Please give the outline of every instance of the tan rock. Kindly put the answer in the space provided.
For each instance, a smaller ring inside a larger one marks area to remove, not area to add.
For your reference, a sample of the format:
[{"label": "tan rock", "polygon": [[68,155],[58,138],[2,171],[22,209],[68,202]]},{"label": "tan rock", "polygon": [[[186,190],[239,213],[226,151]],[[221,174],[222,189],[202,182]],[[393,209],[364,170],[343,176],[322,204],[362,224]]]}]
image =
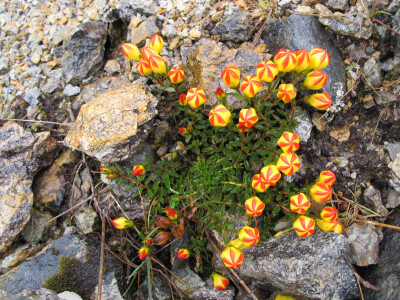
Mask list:
[{"label": "tan rock", "polygon": [[129,27],[128,26],[128,30],[129,34],[128,34],[130,42],[138,46],[143,46],[146,39],[159,32],[159,29],[156,23],[156,16],[152,16],[140,24],[137,28]]},{"label": "tan rock", "polygon": [[200,38],[201,34],[200,30],[194,28],[190,30],[189,33],[189,37],[191,40],[195,40],[199,38]]},{"label": "tan rock", "polygon": [[312,122],[316,127],[318,131],[324,131],[326,127],[326,121],[323,115],[317,112],[315,112],[312,116]]},{"label": "tan rock", "polygon": [[267,45],[265,44],[259,44],[255,47],[254,52],[259,53],[265,53],[267,49]]},{"label": "tan rock", "polygon": [[120,65],[118,61],[114,59],[110,60],[108,60],[104,68],[104,71],[111,75],[116,73],[120,73],[121,70]]},{"label": "tan rock", "polygon": [[142,127],[141,126],[152,119],[157,113],[156,106],[159,102],[152,94],[147,91],[145,86],[141,84],[134,84],[127,88],[108,92],[82,106],[81,110],[76,121],[71,128],[65,140],[66,144],[73,149],[78,149],[104,162],[114,162],[124,160],[136,152],[149,132],[146,126]]},{"label": "tan rock", "polygon": [[67,23],[68,22],[68,18],[65,16],[63,16],[58,23],[60,26],[61,26]]},{"label": "tan rock", "polygon": [[59,59],[60,58],[55,58],[57,59],[54,59],[46,63],[47,66],[51,68],[55,68],[53,67],[57,66]]},{"label": "tan rock", "polygon": [[345,126],[335,129],[331,130],[329,133],[330,136],[335,139],[339,141],[339,142],[343,142],[348,140],[350,136],[350,130],[349,126]]}]

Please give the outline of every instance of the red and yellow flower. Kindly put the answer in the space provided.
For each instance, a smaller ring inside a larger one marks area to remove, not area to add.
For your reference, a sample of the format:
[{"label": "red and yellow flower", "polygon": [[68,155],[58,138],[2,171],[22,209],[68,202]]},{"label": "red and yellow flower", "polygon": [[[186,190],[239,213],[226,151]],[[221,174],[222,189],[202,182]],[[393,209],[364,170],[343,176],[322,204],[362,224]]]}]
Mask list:
[{"label": "red and yellow flower", "polygon": [[296,53],[296,66],[294,70],[299,73],[303,72],[304,71],[309,68],[310,62],[310,54],[307,50],[303,49],[299,49]]},{"label": "red and yellow flower", "polygon": [[164,44],[164,42],[161,36],[157,34],[154,34],[150,39],[149,44],[150,48],[154,49],[158,54],[160,54],[163,48]]},{"label": "red and yellow flower", "polygon": [[140,74],[145,75],[151,75],[153,71],[149,63],[142,59],[143,60],[139,60],[136,66],[136,68]]},{"label": "red and yellow flower", "polygon": [[261,216],[263,211],[265,207],[265,204],[257,197],[255,196],[250,198],[245,201],[245,206],[247,214],[252,217],[253,216]]},{"label": "red and yellow flower", "polygon": [[216,94],[217,99],[220,101],[224,101],[226,98],[226,93],[222,88],[218,87],[215,94]]},{"label": "red and yellow flower", "polygon": [[213,281],[215,288],[219,290],[223,290],[227,289],[227,288],[229,284],[229,279],[217,273],[213,272],[211,275],[213,279]]},{"label": "red and yellow flower", "polygon": [[172,68],[171,69],[168,73],[169,78],[172,83],[174,84],[178,84],[182,82],[184,77],[184,70],[181,68],[176,66]]},{"label": "red and yellow flower", "polygon": [[229,269],[238,268],[240,267],[243,261],[244,257],[243,253],[241,252],[237,249],[235,247],[229,246],[221,253],[221,258],[224,263],[225,267]]},{"label": "red and yellow flower", "polygon": [[145,61],[149,62],[150,57],[154,55],[159,55],[155,50],[149,47],[142,47],[141,51],[142,57]]},{"label": "red and yellow flower", "polygon": [[145,245],[149,245],[149,246],[153,244],[153,239],[151,238],[147,238],[145,243],[147,244]]},{"label": "red and yellow flower", "polygon": [[181,260],[187,259],[188,258],[190,254],[188,250],[189,249],[182,249],[178,250],[177,254],[177,258]]},{"label": "red and yellow flower", "polygon": [[255,96],[256,94],[262,90],[262,84],[259,78],[255,75],[251,75],[249,76],[245,76],[242,81],[241,87],[241,91],[249,98],[251,98]]},{"label": "red and yellow flower", "polygon": [[329,170],[326,170],[321,172],[319,177],[317,181],[317,182],[321,182],[326,183],[326,184],[331,186],[335,183],[336,179],[336,177],[333,171]]},{"label": "red and yellow flower", "polygon": [[178,215],[176,210],[175,209],[171,209],[171,208],[167,206],[165,209],[166,211],[167,216],[172,220],[173,220],[177,219]]},{"label": "red and yellow flower", "polygon": [[325,110],[331,106],[332,105],[332,101],[330,95],[327,93],[315,93],[317,94],[310,95],[305,98],[305,102],[317,109],[321,110]]},{"label": "red and yellow flower", "polygon": [[287,132],[283,132],[282,136],[279,138],[277,143],[279,147],[283,150],[284,153],[290,153],[295,151],[299,149],[300,146],[299,141],[299,136],[295,133]]},{"label": "red and yellow flower", "polygon": [[309,193],[313,200],[317,202],[325,202],[331,198],[332,196],[332,187],[322,182],[319,182],[315,184],[310,188]]},{"label": "red and yellow flower", "polygon": [[326,222],[332,222],[337,220],[339,214],[336,208],[334,207],[325,206],[322,210],[320,214],[322,220]]},{"label": "red and yellow flower", "polygon": [[123,51],[124,56],[131,60],[139,61],[141,59],[141,55],[139,50],[136,45],[135,45],[131,43],[125,43],[121,45],[122,53]]},{"label": "red and yellow flower", "polygon": [[143,246],[143,248],[142,246],[138,252],[138,255],[140,260],[143,260],[147,258],[149,254],[149,248],[147,246]]},{"label": "red and yellow flower", "polygon": [[184,94],[180,94],[179,98],[178,100],[180,105],[182,106],[186,106],[188,104],[187,101],[187,96]]},{"label": "red and yellow flower", "polygon": [[253,127],[256,122],[258,121],[258,117],[256,112],[254,108],[250,108],[248,109],[242,109],[239,114],[239,124],[241,124],[248,128],[249,128]]},{"label": "red and yellow flower", "polygon": [[296,172],[300,168],[300,164],[298,156],[294,153],[285,153],[281,154],[276,165],[281,172],[289,176]]},{"label": "red and yellow flower", "polygon": [[262,179],[266,184],[270,186],[274,186],[281,177],[281,174],[278,169],[276,165],[269,165],[262,168],[260,174],[262,178]]},{"label": "red and yellow flower", "polygon": [[134,176],[139,177],[140,177],[144,174],[145,170],[143,166],[144,165],[136,165],[132,168],[132,172]]},{"label": "red and yellow flower", "polygon": [[223,78],[224,82],[228,87],[233,88],[237,88],[240,82],[240,69],[234,66],[228,66],[222,71],[221,76]]},{"label": "red and yellow flower", "polygon": [[164,61],[161,56],[157,55],[153,55],[149,57],[149,62],[151,67],[153,71],[159,74],[166,74],[166,67]]},{"label": "red and yellow flower", "polygon": [[257,75],[260,80],[268,83],[272,81],[276,76],[279,72],[278,66],[273,62],[271,60],[267,60],[258,64],[256,68],[257,68]]},{"label": "red and yellow flower", "polygon": [[293,84],[280,84],[278,88],[277,97],[278,98],[282,100],[283,102],[288,103],[293,99],[296,97],[297,93],[294,88]]},{"label": "red and yellow flower", "polygon": [[269,186],[263,179],[261,175],[262,174],[257,174],[253,176],[252,183],[252,187],[256,190],[260,192],[264,192]]},{"label": "red and yellow flower", "polygon": [[329,55],[326,50],[322,48],[317,47],[313,49],[312,49],[310,53],[310,64],[309,68],[314,70],[318,69],[322,69],[326,67],[329,63],[330,59]]},{"label": "red and yellow flower", "polygon": [[244,245],[248,247],[252,247],[260,241],[260,239],[259,230],[256,228],[252,228],[248,226],[245,226],[239,231],[238,236],[239,238]]},{"label": "red and yellow flower", "polygon": [[315,222],[313,219],[306,216],[301,216],[293,223],[293,227],[298,235],[299,236],[303,238],[305,237],[313,234],[315,230]]},{"label": "red and yellow flower", "polygon": [[311,204],[310,202],[304,193],[300,193],[296,195],[295,195],[290,198],[290,209],[294,212],[298,213],[299,214],[305,214]]},{"label": "red and yellow flower", "polygon": [[333,231],[335,226],[336,226],[337,221],[329,222],[325,222],[324,220],[320,219],[316,219],[316,223],[319,228],[324,231],[329,232]]},{"label": "red and yellow flower", "polygon": [[134,222],[130,220],[123,217],[120,217],[113,220],[112,221],[113,226],[118,229],[125,229],[133,226]]},{"label": "red and yellow flower", "polygon": [[327,81],[327,74],[320,70],[316,70],[308,74],[304,81],[302,85],[303,85],[304,88],[312,90],[317,90],[322,89],[325,85]]},{"label": "red and yellow flower", "polygon": [[206,97],[203,89],[198,87],[197,88],[193,88],[189,89],[186,96],[187,102],[191,107],[196,108],[206,102]]},{"label": "red and yellow flower", "polygon": [[187,132],[187,129],[185,127],[181,127],[180,129],[179,127],[179,133],[184,136]]},{"label": "red and yellow flower", "polygon": [[214,108],[210,110],[209,115],[208,113],[210,124],[215,127],[224,127],[228,124],[229,124],[231,117],[231,113],[224,105],[220,104],[216,105]]},{"label": "red and yellow flower", "polygon": [[280,72],[286,73],[287,72],[294,70],[296,66],[296,53],[292,51],[285,49],[280,49],[276,54],[274,58],[274,61],[278,68]]}]

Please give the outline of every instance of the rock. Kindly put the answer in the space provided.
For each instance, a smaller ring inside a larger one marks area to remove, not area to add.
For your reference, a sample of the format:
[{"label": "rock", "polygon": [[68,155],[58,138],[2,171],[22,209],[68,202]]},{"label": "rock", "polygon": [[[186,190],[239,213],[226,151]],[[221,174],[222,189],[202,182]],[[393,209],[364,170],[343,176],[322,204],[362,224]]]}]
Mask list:
[{"label": "rock", "polygon": [[241,266],[237,271],[239,276],[244,280],[256,286],[263,287],[271,290],[271,288],[287,293],[295,297],[307,297],[315,299],[349,299],[356,298],[359,294],[357,282],[351,270],[343,260],[343,256],[346,252],[346,238],[333,232],[324,232],[316,228],[315,233],[307,238],[299,238],[296,233],[292,231],[282,234],[275,238],[271,238],[255,247],[243,249],[244,260]]},{"label": "rock", "polygon": [[373,96],[371,94],[367,94],[366,96],[362,98],[363,103],[364,107],[364,108],[368,109],[375,106],[375,104]]},{"label": "rock", "polygon": [[[168,282],[166,282],[166,280],[156,273],[154,273],[151,284],[152,294],[152,299],[154,300],[158,300],[171,299],[171,292],[168,286]],[[143,284],[140,285],[140,296],[144,299],[149,299],[148,290],[149,290],[148,286],[147,275],[146,278],[143,283]],[[140,298],[138,297],[137,297],[137,293],[135,293],[134,298]]]},{"label": "rock", "polygon": [[149,38],[160,31],[158,27],[157,26],[157,20],[156,16],[150,16],[136,28],[128,27],[128,29],[130,32],[129,37],[129,41],[139,47],[144,46],[144,44],[147,38]]},{"label": "rock", "polygon": [[115,162],[123,160],[134,154],[147,136],[149,132],[146,126],[141,126],[152,119],[157,113],[156,107],[158,103],[157,99],[147,91],[145,86],[141,84],[133,84],[128,88],[111,91],[104,94],[82,106],[76,121],[71,127],[65,140],[69,147],[83,151],[87,154],[95,157],[99,160],[105,162]]},{"label": "rock", "polygon": [[89,206],[84,209],[84,210],[79,212],[74,215],[75,221],[75,223],[79,231],[83,234],[88,234],[94,232],[96,223],[97,221],[97,213]]},{"label": "rock", "polygon": [[189,33],[189,37],[191,40],[195,40],[201,37],[201,31],[195,28],[194,28],[190,30]]},{"label": "rock", "polygon": [[56,140],[50,137],[50,132],[41,132],[34,135],[26,131],[20,126],[12,122],[8,122],[0,128],[0,168],[0,208],[0,252],[5,251],[15,238],[22,230],[29,220],[33,201],[33,194],[31,190],[33,177],[43,168],[48,166],[54,159],[56,147]]},{"label": "rock", "polygon": [[[395,37],[391,39],[391,44],[393,45],[395,56],[396,57],[400,59],[399,50],[400,52],[400,37],[397,35],[393,35],[392,33],[392,38],[393,36]],[[392,20],[392,29],[398,32],[400,31],[400,10],[398,9],[394,16]]]},{"label": "rock", "polygon": [[236,43],[241,43],[247,41],[251,39],[254,33],[254,29],[250,22],[250,18],[246,15],[248,14],[243,10],[237,10],[233,15],[229,16],[224,20],[216,25],[212,31],[212,35],[216,35],[220,37],[222,41],[230,41]]},{"label": "rock", "polygon": [[233,287],[231,285],[225,290],[219,290],[215,288],[212,282],[212,280],[208,281],[207,280],[207,285],[197,290],[192,294],[191,295],[190,299],[197,300],[233,300],[235,296],[235,292]]},{"label": "rock", "polygon": [[[187,63],[184,67],[186,80],[194,86],[201,86],[204,90],[207,97],[206,104],[212,106],[219,103],[215,95],[215,91],[219,87],[227,89],[220,75],[224,68],[229,65],[234,65],[240,68],[242,76],[251,75],[255,73],[257,64],[262,61],[267,59],[269,55],[255,53],[247,48],[233,49],[229,49],[222,44],[210,39],[201,39],[197,48],[189,55]],[[228,96],[228,104],[235,108],[241,108],[242,102],[231,96]]]},{"label": "rock", "polygon": [[34,108],[38,107],[42,97],[41,93],[39,91],[32,89],[28,89],[25,91],[24,100],[33,108]]},{"label": "rock", "polygon": [[9,60],[6,56],[2,56],[1,58],[0,56],[0,75],[3,75],[7,73],[9,69]]},{"label": "rock", "polygon": [[350,130],[349,126],[345,125],[336,129],[334,129],[329,132],[329,136],[340,142],[343,142],[349,140],[350,136]]},{"label": "rock", "polygon": [[367,61],[364,66],[364,72],[365,76],[363,79],[365,83],[366,86],[370,86],[374,88],[380,87],[382,83],[381,69],[379,64],[376,60],[376,59],[372,57],[367,60]]},{"label": "rock", "polygon": [[400,153],[397,153],[396,159],[388,164],[388,167],[391,169],[395,176],[398,176],[396,177],[400,178]]},{"label": "rock", "polygon": [[56,225],[56,220],[54,220],[43,227],[38,228],[49,221],[54,217],[48,212],[43,212],[38,210],[34,210],[31,214],[31,218],[24,228],[21,233],[22,236],[27,242],[35,244],[46,241],[49,237],[50,228]]},{"label": "rock", "polygon": [[170,126],[168,122],[166,121],[162,121],[158,124],[157,125],[155,131],[155,142],[153,143],[158,144],[164,143],[166,142],[165,139],[168,134],[170,130]]},{"label": "rock", "polygon": [[389,188],[387,194],[386,199],[387,197],[387,202],[385,206],[387,208],[395,208],[400,205],[400,193],[398,192],[393,188]]},{"label": "rock", "polygon": [[49,71],[47,82],[41,86],[41,88],[42,92],[46,94],[50,94],[54,92],[58,87],[62,81],[63,80],[62,77],[63,75],[61,69],[57,69],[50,72]]},{"label": "rock", "polygon": [[11,250],[12,252],[6,255],[0,262],[0,274],[3,274],[9,271],[15,267],[20,264],[28,258],[33,256],[43,248],[42,246],[36,246],[28,244],[26,244],[16,249]]},{"label": "rock", "polygon": [[331,11],[321,4],[316,4],[315,8],[318,12],[322,16],[318,18],[320,23],[328,27],[338,34],[357,38],[368,39],[371,37],[373,31],[372,28],[372,23],[369,19],[365,19],[358,13],[354,11],[354,15],[350,15],[350,12],[344,14],[337,12],[333,14]]},{"label": "rock", "polygon": [[121,71],[120,65],[118,61],[114,59],[110,60],[108,60],[104,68],[104,71],[107,72],[108,75],[112,75],[118,73],[122,72]]},{"label": "rock", "polygon": [[71,97],[79,94],[81,90],[80,87],[76,86],[71,86],[73,85],[69,84],[66,86],[65,87],[63,91],[63,94],[67,95],[65,96]]},{"label": "rock", "polygon": [[399,98],[394,95],[394,94],[384,90],[379,90],[376,95],[375,98],[376,103],[381,106],[385,106],[389,103],[399,102]]},{"label": "rock", "polygon": [[39,288],[41,289],[33,290],[26,290],[20,293],[20,295],[28,298],[24,298],[24,299],[37,300],[60,300],[56,293],[48,289],[44,288]]},{"label": "rock", "polygon": [[371,185],[366,189],[365,190],[363,196],[364,196],[364,200],[371,208],[374,211],[381,215],[386,216],[388,213],[387,209],[384,207],[382,203],[381,192]]},{"label": "rock", "polygon": [[64,300],[82,300],[82,298],[77,294],[73,292],[66,291],[61,293],[60,293],[57,295],[59,299]]},{"label": "rock", "polygon": [[[331,96],[333,103],[332,107],[345,105],[340,101],[346,92],[346,84],[345,65],[338,50],[330,40],[326,38],[328,34],[315,17],[311,16],[304,16],[292,14],[286,19],[282,19],[275,21],[269,21],[261,37],[268,46],[269,50],[274,55],[281,48],[290,49],[294,51],[301,49],[311,50],[316,47],[320,47],[327,50],[330,56],[330,64],[322,70],[328,75],[328,80],[321,92],[326,92]],[[329,111],[335,112],[330,107]]]},{"label": "rock", "polygon": [[312,122],[319,132],[320,131],[324,131],[326,127],[326,122],[324,117],[325,116],[317,112],[314,112],[312,116]]},{"label": "rock", "polygon": [[67,179],[70,174],[70,168],[76,163],[79,158],[79,154],[68,149],[58,157],[50,167],[39,174],[34,180],[32,188],[34,195],[34,203],[36,207],[46,208],[55,214],[58,213],[65,196],[66,190]]},{"label": "rock", "polygon": [[[161,32],[162,36],[167,38],[170,39],[176,36],[177,32],[177,31],[174,24],[168,24],[163,27]],[[171,50],[171,46],[169,46],[170,48]],[[178,41],[179,43],[179,38]]]},{"label": "rock", "polygon": [[377,264],[379,261],[379,243],[382,238],[382,233],[372,225],[368,224],[360,224],[354,223],[348,229],[347,227],[348,242],[350,246],[350,252],[349,257],[352,263],[358,266],[366,266],[372,264]]},{"label": "rock", "polygon": [[390,157],[391,160],[394,161],[396,160],[398,154],[400,154],[400,143],[389,143],[386,145],[386,149],[388,150]]},{"label": "rock", "polygon": [[[64,234],[62,237],[51,243],[42,251],[31,259],[24,262],[20,265],[0,277],[0,288],[10,293],[20,293],[24,290],[35,290],[45,287],[57,293],[72,290],[78,294],[84,299],[89,299],[89,296],[93,293],[98,282],[98,266],[100,254],[100,243],[99,238],[95,237],[85,240],[69,234]],[[119,276],[122,269],[120,264],[112,255],[105,251],[104,260],[105,276],[111,272]]]},{"label": "rock", "polygon": [[88,77],[93,73],[100,69],[102,65],[105,48],[105,44],[107,36],[107,28],[105,24],[100,22],[91,21],[82,24],[74,28],[72,32],[64,42],[63,45],[63,55],[61,59],[61,64],[63,67],[64,76],[67,83],[78,84],[84,79]]},{"label": "rock", "polygon": [[31,61],[35,64],[41,63],[40,62],[43,52],[43,48],[41,46],[37,45],[32,48],[31,57],[30,55]]},{"label": "rock", "polygon": [[349,7],[348,2],[347,0],[328,0],[325,4],[328,8],[336,10],[346,11]]},{"label": "rock", "polygon": [[112,20],[120,19],[126,23],[129,23],[130,19],[138,13],[149,15],[153,15],[157,11],[158,5],[158,1],[152,0],[137,0],[133,1],[129,0],[120,0],[115,7],[115,9],[111,10],[106,17]]},{"label": "rock", "polygon": [[[116,277],[114,272],[110,272],[104,277],[102,282],[102,286],[101,299],[104,300],[123,300],[123,297],[122,297],[118,287],[118,281]],[[92,295],[91,299],[97,299],[98,287],[97,285]]]},{"label": "rock", "polygon": [[[398,275],[398,271],[400,268],[400,231],[386,228],[382,231],[384,237],[379,247],[379,251],[380,255],[379,264],[369,269],[368,275],[364,279],[369,281],[372,284],[380,287],[383,290],[379,292],[375,292],[369,289],[363,288],[363,292],[365,300],[372,300],[376,299],[385,300],[400,299],[400,278]],[[389,225],[400,226],[400,210],[396,209],[391,218],[387,222]]]},{"label": "rock", "polygon": [[306,143],[309,139],[310,138],[313,125],[312,125],[310,117],[308,111],[304,110],[302,114],[293,118],[299,123],[295,128],[293,132],[298,134],[301,143]]}]

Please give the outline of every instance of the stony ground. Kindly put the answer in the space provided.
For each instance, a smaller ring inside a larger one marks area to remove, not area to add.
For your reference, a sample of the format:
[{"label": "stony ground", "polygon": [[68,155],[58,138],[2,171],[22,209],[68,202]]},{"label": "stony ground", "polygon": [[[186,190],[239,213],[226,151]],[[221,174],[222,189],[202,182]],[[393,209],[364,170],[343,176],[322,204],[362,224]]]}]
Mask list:
[{"label": "stony ground", "polygon": [[[306,243],[297,240],[296,249],[303,249],[304,255],[286,250],[293,245],[293,236],[289,235],[268,241],[247,255],[254,258],[239,273],[259,299],[274,299],[276,290],[307,298],[358,299],[360,293],[354,273],[343,259],[344,254],[365,280],[383,289],[379,292],[363,287],[362,292],[365,299],[399,299],[399,232],[367,221],[371,221],[399,226],[400,182],[400,127],[399,123],[400,67],[400,1],[296,0],[266,1],[245,0],[227,1],[206,0],[22,1],[2,1],[0,8],[0,117],[0,264],[0,295],[12,300],[11,294],[24,294],[25,299],[64,298],[48,281],[46,287],[53,287],[54,291],[41,289],[46,280],[57,274],[59,281],[71,279],[76,285],[66,289],[91,300],[97,293],[101,221],[98,216],[116,205],[112,199],[117,199],[131,219],[140,218],[140,203],[131,200],[132,194],[102,178],[109,186],[103,185],[96,171],[101,164],[122,161],[129,168],[149,154],[154,160],[182,149],[176,142],[176,128],[169,118],[165,97],[158,94],[156,84],[139,76],[134,64],[121,54],[121,42],[133,42],[141,48],[155,32],[163,36],[166,45],[161,55],[170,66],[179,65],[185,69],[188,84],[203,86],[212,104],[216,87],[223,86],[219,74],[227,63],[239,65],[245,75],[252,74],[257,63],[270,57],[281,47],[295,50],[319,46],[327,49],[331,56],[331,64],[327,70],[330,80],[324,90],[332,95],[335,104],[324,114],[305,106],[297,131],[301,137],[301,160],[304,167],[294,181],[303,182],[307,178],[316,178],[321,170],[331,169],[337,174],[336,193],[350,217],[345,220],[346,236],[318,234]],[[175,266],[172,261],[171,269],[197,293],[175,283],[182,294],[194,299],[243,299],[240,286],[217,294],[208,279],[199,277],[188,264]],[[121,299],[131,270],[106,251],[104,263],[107,267],[103,277],[102,299]],[[155,277],[154,297],[169,299],[172,295],[161,274]],[[62,257],[67,257],[66,265],[80,269],[70,274],[57,273]],[[115,252],[121,245],[117,238],[109,237],[108,242]],[[113,133],[111,145],[104,142],[110,138],[102,133],[110,128]],[[270,258],[264,264],[250,263],[260,257],[266,257]],[[94,189],[104,196],[100,205],[93,193]],[[142,297],[147,290],[145,281],[140,288]],[[52,218],[62,212],[68,212],[58,220]],[[83,289],[81,282],[93,277]],[[298,279],[306,273],[309,282]],[[168,251],[162,259],[168,260]]]}]

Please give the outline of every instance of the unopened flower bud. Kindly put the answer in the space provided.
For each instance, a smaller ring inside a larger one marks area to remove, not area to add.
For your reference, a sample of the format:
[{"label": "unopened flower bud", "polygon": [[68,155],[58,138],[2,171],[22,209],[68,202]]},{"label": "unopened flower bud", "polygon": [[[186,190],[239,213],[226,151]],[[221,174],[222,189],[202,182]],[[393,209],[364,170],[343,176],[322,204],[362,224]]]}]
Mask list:
[{"label": "unopened flower bud", "polygon": [[149,253],[149,248],[147,246],[143,246],[143,248],[142,246],[138,252],[138,255],[140,260],[143,260],[147,258]]},{"label": "unopened flower bud", "polygon": [[275,63],[270,60],[266,60],[258,64],[256,68],[257,68],[257,75],[260,80],[268,83],[273,81],[273,80],[279,72],[279,68],[278,67]]},{"label": "unopened flower bud", "polygon": [[296,195],[295,195],[290,198],[290,209],[294,212],[298,213],[299,214],[305,214],[311,204],[304,193],[300,193]]},{"label": "unopened flower bud", "polygon": [[238,87],[238,86],[240,82],[240,72],[239,68],[232,66],[228,66],[222,71],[221,76],[223,79],[225,84],[229,87],[234,88]]},{"label": "unopened flower bud", "polygon": [[178,84],[182,82],[184,77],[184,71],[182,68],[178,67],[173,67],[168,73],[169,78],[172,83],[174,84]]},{"label": "unopened flower bud", "polygon": [[224,101],[226,100],[226,93],[222,88],[218,87],[216,91],[216,96],[218,100],[223,102]]},{"label": "unopened flower bud", "polygon": [[206,97],[203,89],[198,87],[199,88],[193,88],[189,89],[186,96],[187,102],[191,107],[196,108],[206,102]]},{"label": "unopened flower bud", "polygon": [[285,73],[294,70],[296,66],[296,54],[292,51],[285,49],[280,49],[276,54],[274,58],[275,63],[278,67],[279,71]]},{"label": "unopened flower bud", "polygon": [[244,257],[243,253],[238,250],[234,247],[227,247],[221,254],[221,258],[225,265],[228,269],[236,268],[240,267],[243,261]]},{"label": "unopened flower bud", "polygon": [[181,249],[179,250],[178,250],[177,254],[177,258],[181,260],[187,259],[189,256],[189,251],[186,249]]},{"label": "unopened flower bud", "polygon": [[283,153],[278,160],[277,164],[276,164],[279,170],[286,175],[290,176],[294,173],[299,170],[300,166],[299,158],[298,158],[297,154],[293,153]]},{"label": "unopened flower bud", "polygon": [[320,219],[316,219],[316,223],[319,228],[324,231],[329,232],[333,231],[333,230],[336,225],[336,221],[330,222],[325,222],[324,220]]},{"label": "unopened flower bud", "polygon": [[255,196],[250,198],[245,201],[245,205],[246,211],[249,216],[261,216],[263,211],[265,207],[265,204],[257,197]]},{"label": "unopened flower bud", "polygon": [[229,124],[229,123],[231,119],[231,113],[224,105],[220,104],[218,104],[211,109],[208,115],[209,117],[210,124],[215,127],[224,127]]},{"label": "unopened flower bud", "polygon": [[159,54],[153,49],[149,47],[142,47],[141,52],[143,60],[144,60],[149,63],[149,60],[151,56],[156,55],[158,56]]},{"label": "unopened flower bud", "polygon": [[260,241],[260,239],[259,230],[256,228],[252,228],[248,226],[245,226],[239,231],[238,236],[242,243],[248,247],[252,247]]},{"label": "unopened flower bud", "polygon": [[188,104],[186,98],[187,98],[185,94],[180,94],[179,98],[178,101],[179,99],[179,104],[182,106],[186,106]]},{"label": "unopened flower bud", "polygon": [[315,108],[319,110],[325,110],[331,106],[332,105],[332,101],[330,95],[327,93],[315,93],[317,94],[313,94],[306,97],[304,101]]},{"label": "unopened flower bud", "polygon": [[326,170],[321,172],[319,177],[317,181],[318,182],[322,182],[327,184],[331,186],[333,185],[336,180],[336,177],[333,171],[329,170]]},{"label": "unopened flower bud", "polygon": [[296,97],[297,93],[293,85],[293,84],[288,83],[290,84],[280,84],[278,88],[277,97],[278,98],[282,100],[283,102],[288,103],[293,99]]},{"label": "unopened flower bud", "polygon": [[251,75],[249,76],[245,76],[242,81],[241,88],[240,88],[243,93],[249,98],[252,98],[258,93],[262,90],[262,84],[259,78],[255,75]]},{"label": "unopened flower bud", "polygon": [[299,73],[300,73],[309,68],[310,62],[310,54],[307,50],[303,49],[299,49],[296,53],[296,67],[294,70]]},{"label": "unopened flower bud", "polygon": [[154,34],[150,39],[149,44],[150,48],[154,49],[158,54],[160,54],[163,48],[164,44],[164,42],[161,36],[157,34]]},{"label": "unopened flower bud", "polygon": [[295,151],[299,149],[300,146],[299,141],[299,136],[295,133],[287,132],[283,132],[282,136],[279,139],[277,143],[279,147],[281,147],[284,153],[290,153]]},{"label": "unopened flower bud", "polygon": [[143,166],[141,165],[135,165],[132,169],[132,171],[133,175],[137,177],[141,177],[144,174],[145,170]]},{"label": "unopened flower bud", "polygon": [[332,196],[332,187],[322,182],[319,182],[310,187],[309,193],[313,200],[317,202],[325,202],[331,198]]},{"label": "unopened flower bud", "polygon": [[153,239],[151,238],[147,238],[145,243],[147,244],[145,245],[149,245],[149,246],[153,244]]},{"label": "unopened flower bud", "polygon": [[139,50],[136,45],[135,45],[131,43],[125,43],[121,45],[121,48],[123,53],[128,59],[138,61],[141,59],[141,55]]},{"label": "unopened flower bud", "polygon": [[316,47],[310,51],[310,64],[309,69],[313,69],[313,70],[325,68],[329,63],[330,59],[329,55],[326,50],[322,48]]},{"label": "unopened flower bud", "polygon": [[179,129],[179,133],[183,136],[185,136],[187,132],[187,129],[184,127],[180,128]]},{"label": "unopened flower bud", "polygon": [[166,67],[164,61],[161,56],[157,55],[153,55],[149,57],[149,62],[151,67],[153,71],[159,74],[166,74]]},{"label": "unopened flower bud", "polygon": [[306,216],[301,216],[293,223],[293,227],[298,235],[298,236],[302,237],[302,238],[313,234],[315,230],[315,222],[313,219]]},{"label": "unopened flower bud", "polygon": [[113,226],[118,229],[125,229],[133,226],[134,222],[130,220],[123,217],[120,217],[113,220],[112,221]]},{"label": "unopened flower bud", "polygon": [[316,90],[322,89],[325,85],[327,81],[327,76],[324,72],[320,70],[316,70],[308,74],[304,81],[302,85],[305,89]]},{"label": "unopened flower bud", "polygon": [[219,290],[223,290],[227,289],[227,288],[229,284],[229,279],[225,277],[214,272],[212,274],[213,281],[215,288]]},{"label": "unopened flower bud", "polygon": [[142,59],[137,63],[136,68],[140,74],[147,76],[152,74],[153,71],[149,63]]},{"label": "unopened flower bud", "polygon": [[270,186],[274,186],[281,177],[281,174],[278,169],[276,165],[269,165],[262,168],[260,173],[263,181],[268,185]]},{"label": "unopened flower bud", "polygon": [[245,126],[246,128],[250,128],[254,126],[254,124],[258,121],[258,117],[256,112],[254,108],[251,108],[247,109],[242,109],[239,114],[239,124],[241,124]]},{"label": "unopened flower bud", "polygon": [[334,207],[325,206],[322,210],[320,214],[322,220],[323,220],[326,222],[332,222],[337,220],[339,214],[336,208]]},{"label": "unopened flower bud", "polygon": [[178,215],[177,216],[177,211],[174,209],[172,209],[168,207],[166,207],[166,210],[165,208],[168,217],[172,220],[173,220],[177,219]]}]

